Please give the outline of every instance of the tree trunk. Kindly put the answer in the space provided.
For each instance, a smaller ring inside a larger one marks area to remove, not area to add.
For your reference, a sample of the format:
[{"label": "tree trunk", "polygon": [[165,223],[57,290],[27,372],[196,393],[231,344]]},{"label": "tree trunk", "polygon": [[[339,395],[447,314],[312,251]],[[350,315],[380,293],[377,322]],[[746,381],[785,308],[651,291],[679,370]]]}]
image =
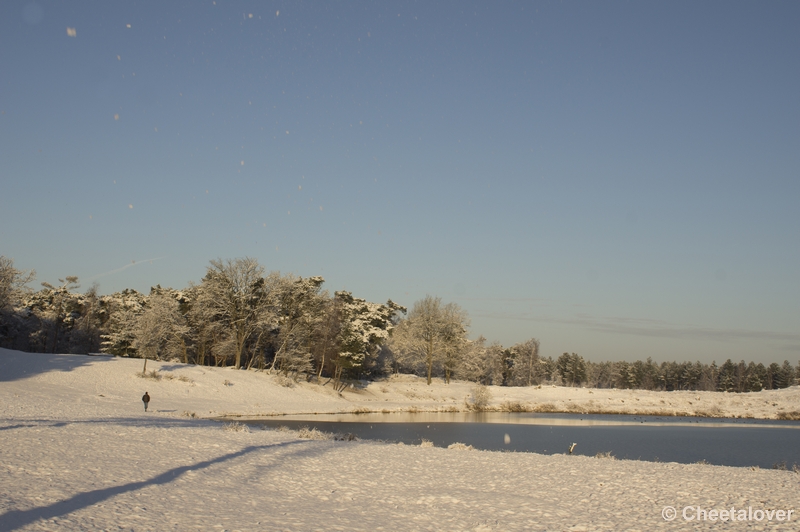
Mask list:
[{"label": "tree trunk", "polygon": [[317,383],[319,383],[321,379],[321,375],[324,367],[325,361],[325,356],[326,346],[323,346],[321,359],[320,362],[319,369],[317,375]]},{"label": "tree trunk", "polygon": [[205,365],[205,342],[201,340],[197,345],[196,364],[199,365]]},{"label": "tree trunk", "polygon": [[427,360],[427,385],[431,385],[432,379],[433,352],[433,341],[432,339],[428,341]]}]

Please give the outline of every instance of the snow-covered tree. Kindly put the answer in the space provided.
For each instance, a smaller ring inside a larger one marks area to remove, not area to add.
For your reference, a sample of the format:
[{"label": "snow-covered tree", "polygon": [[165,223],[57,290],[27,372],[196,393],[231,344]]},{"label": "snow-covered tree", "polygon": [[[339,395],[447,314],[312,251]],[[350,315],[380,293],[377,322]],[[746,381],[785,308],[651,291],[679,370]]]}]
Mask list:
[{"label": "snow-covered tree", "polygon": [[[424,363],[428,383],[430,386],[434,365],[448,361],[448,356],[458,357],[458,346],[463,347],[463,342],[466,337],[469,322],[466,313],[456,303],[442,304],[441,298],[429,296],[415,303],[407,318],[399,324],[392,342],[392,350],[398,354],[400,360],[405,360],[414,364]],[[446,371],[447,378],[456,364],[455,362]]]},{"label": "snow-covered tree", "polygon": [[562,380],[563,384],[568,386],[579,385],[587,380],[586,369],[586,365],[583,357],[575,353],[570,354],[565,352],[557,359],[556,363],[558,372]]},{"label": "snow-covered tree", "polygon": [[35,278],[35,271],[32,270],[28,271],[14,268],[14,260],[0,255],[0,309],[11,307],[19,303],[23,295],[31,291],[25,286]]},{"label": "snow-covered tree", "polygon": [[275,303],[277,315],[277,335],[274,336],[273,343],[275,354],[271,369],[276,369],[282,373],[298,375],[304,373],[310,373],[313,367],[311,349],[312,333],[323,317],[327,295],[322,289],[324,279],[319,276],[305,278],[290,276],[281,277],[275,291]]},{"label": "snow-covered tree", "polygon": [[508,357],[509,353],[499,342],[494,342],[486,348],[484,355],[486,359],[485,363],[487,368],[486,379],[487,384],[499,386],[506,384],[506,379],[509,369]]},{"label": "snow-covered tree", "polygon": [[59,279],[61,286],[55,286],[46,282],[42,282],[42,289],[28,296],[25,301],[24,305],[30,316],[36,321],[36,325],[31,333],[31,344],[35,351],[55,353],[59,351],[69,351],[69,345],[68,336],[74,325],[76,319],[80,317],[81,306],[78,296],[71,291],[79,287],[77,276],[68,276],[64,279]]},{"label": "snow-covered tree", "polygon": [[75,319],[70,335],[70,352],[81,353],[90,353],[99,351],[101,344],[101,335],[104,323],[108,320],[107,306],[103,297],[99,296],[97,284],[93,284],[85,293],[76,295],[79,305],[78,311],[79,315]]},{"label": "snow-covered tree", "polygon": [[117,356],[136,356],[137,352],[134,344],[138,316],[144,311],[147,297],[134,289],[127,289],[104,297],[103,299],[106,310],[108,316],[104,326],[104,331],[101,337],[101,350],[106,353],[113,354]]},{"label": "snow-covered tree", "polygon": [[337,339],[339,347],[339,351],[333,360],[335,367],[334,378],[337,388],[343,375],[349,372],[366,370],[375,360],[381,345],[388,339],[394,326],[393,319],[399,313],[405,313],[407,309],[390,300],[383,304],[372,303],[360,298],[353,297],[351,293],[346,291],[335,292],[334,303],[339,308],[340,326]]},{"label": "snow-covered tree", "polygon": [[540,343],[538,339],[532,338],[525,342],[515,345],[510,348],[511,360],[512,364],[511,371],[511,378],[508,384],[516,386],[530,386],[534,384],[539,384],[544,378],[542,371],[542,365],[539,361],[539,351]]},{"label": "snow-covered tree", "polygon": [[335,367],[332,361],[337,355],[339,351],[339,344],[338,340],[341,327],[341,309],[334,298],[329,298],[323,303],[320,316],[312,332],[312,337],[310,343],[313,362],[318,382],[324,374],[332,376],[335,372]]},{"label": "snow-covered tree", "polygon": [[0,345],[15,347],[23,334],[24,328],[24,319],[17,311],[22,305],[22,300],[31,292],[26,285],[36,277],[33,270],[27,271],[14,268],[13,259],[0,256]]},{"label": "snow-covered tree", "polygon": [[465,345],[455,371],[455,376],[461,379],[485,384],[489,382],[486,378],[488,371],[486,352],[487,349],[485,337],[481,336],[476,340],[465,340]]},{"label": "snow-covered tree", "polygon": [[190,331],[185,319],[179,310],[179,302],[168,294],[157,293],[147,299],[144,310],[135,320],[132,345],[144,359],[143,374],[146,370],[147,359],[157,360],[163,358],[185,358],[185,349],[184,336]]}]

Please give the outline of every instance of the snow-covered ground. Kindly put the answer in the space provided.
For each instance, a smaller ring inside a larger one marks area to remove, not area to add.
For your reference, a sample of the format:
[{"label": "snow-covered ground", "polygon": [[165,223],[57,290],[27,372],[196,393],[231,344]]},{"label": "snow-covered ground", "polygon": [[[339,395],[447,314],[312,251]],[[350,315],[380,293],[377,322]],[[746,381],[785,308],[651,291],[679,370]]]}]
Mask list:
[{"label": "snow-covered ground", "polygon": [[[292,413],[462,409],[473,388],[468,382],[426,386],[423,380],[403,376],[337,394],[328,387],[303,383],[285,387],[282,379],[262,373],[149,361],[148,370],[159,369],[161,380],[139,378],[142,360],[94,356],[29,354],[0,349],[0,530],[623,530],[736,528],[799,530],[800,474],[784,471],[615,460],[579,456],[489,452],[377,443],[305,439],[295,432],[235,429],[201,418],[228,415],[256,416]],[[654,392],[557,388],[492,388],[492,407],[514,402],[545,410],[680,413],[769,418],[800,409],[799,389],[736,395],[695,392]],[[724,524],[714,512],[701,521],[689,506],[726,512]],[[677,519],[666,522],[661,513],[666,506],[677,508]],[[153,399],[145,414],[140,397],[147,390]],[[736,523],[729,521],[732,506]]]}]

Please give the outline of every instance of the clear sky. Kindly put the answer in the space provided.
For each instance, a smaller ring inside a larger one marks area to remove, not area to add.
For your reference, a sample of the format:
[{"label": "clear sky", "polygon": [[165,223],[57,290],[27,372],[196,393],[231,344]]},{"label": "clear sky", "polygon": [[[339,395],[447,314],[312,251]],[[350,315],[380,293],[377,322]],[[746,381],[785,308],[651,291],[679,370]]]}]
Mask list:
[{"label": "clear sky", "polygon": [[545,356],[574,351],[591,360],[754,360],[798,363],[800,346],[800,2],[488,2],[38,1],[0,2],[0,253],[38,272],[37,283],[77,274],[84,289],[97,282],[102,294],[130,287],[147,293],[154,284],[179,288],[200,280],[210,259],[254,256],[269,270],[326,277],[325,287],[381,303],[390,298],[409,307],[428,293],[459,304],[472,316],[471,332],[507,346],[536,336]]}]

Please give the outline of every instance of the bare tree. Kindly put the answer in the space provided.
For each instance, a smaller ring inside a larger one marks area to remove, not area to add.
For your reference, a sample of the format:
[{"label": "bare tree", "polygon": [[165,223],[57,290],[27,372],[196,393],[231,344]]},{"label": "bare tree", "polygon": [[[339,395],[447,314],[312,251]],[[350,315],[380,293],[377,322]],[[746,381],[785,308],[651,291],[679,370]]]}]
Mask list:
[{"label": "bare tree", "polygon": [[486,373],[485,380],[490,384],[500,386],[504,385],[506,376],[508,371],[507,358],[507,351],[500,343],[495,341],[490,344],[484,352],[486,368]]},{"label": "bare tree", "polygon": [[24,320],[17,310],[22,305],[22,299],[31,290],[25,286],[35,278],[34,270],[27,271],[14,268],[13,260],[0,255],[0,345],[6,345],[10,347],[23,340],[19,336],[27,336],[22,332],[25,328]]},{"label": "bare tree", "polygon": [[225,334],[222,345],[227,345],[234,358],[235,367],[239,369],[242,365],[242,358],[248,343],[258,338],[259,333],[274,316],[270,302],[271,292],[269,284],[264,276],[264,269],[256,259],[244,257],[232,260],[211,260],[206,274],[197,290],[198,297],[195,303],[205,319],[221,323]]},{"label": "bare tree", "polygon": [[486,383],[489,367],[487,357],[486,337],[480,336],[476,341],[466,340],[463,353],[458,362],[455,373],[457,377],[466,380],[476,382]]},{"label": "bare tree", "polygon": [[539,351],[540,343],[538,339],[533,338],[523,343],[514,345],[510,349],[512,360],[512,378],[510,384],[520,386],[529,386],[540,383],[543,377],[539,360]]},{"label": "bare tree", "polygon": [[440,298],[429,295],[415,303],[406,320],[399,324],[392,343],[392,350],[398,353],[400,360],[423,362],[427,376],[427,384],[431,384],[434,365],[438,363],[445,363],[445,375],[449,382],[450,373],[456,365],[454,361],[448,360],[448,356],[457,357],[459,346],[465,339],[468,325],[467,315],[457,304],[451,303],[444,306]]},{"label": "bare tree", "polygon": [[451,303],[444,306],[443,310],[445,327],[443,328],[441,337],[442,343],[443,365],[445,381],[448,385],[455,371],[456,372],[467,349],[468,349],[467,330],[469,323],[469,318],[464,310],[454,303]]},{"label": "bare tree", "polygon": [[148,358],[157,359],[168,357],[179,357],[183,352],[183,336],[188,333],[189,329],[183,316],[179,311],[179,305],[177,301],[168,295],[158,294],[148,298],[144,312],[137,317],[135,324],[133,346],[144,359],[143,374],[146,370],[146,365]]},{"label": "bare tree", "polygon": [[32,281],[35,277],[35,271],[31,270],[19,270],[13,267],[13,259],[2,256],[0,256],[0,310],[5,309],[14,305],[19,302],[23,294],[27,291],[26,284]]}]

